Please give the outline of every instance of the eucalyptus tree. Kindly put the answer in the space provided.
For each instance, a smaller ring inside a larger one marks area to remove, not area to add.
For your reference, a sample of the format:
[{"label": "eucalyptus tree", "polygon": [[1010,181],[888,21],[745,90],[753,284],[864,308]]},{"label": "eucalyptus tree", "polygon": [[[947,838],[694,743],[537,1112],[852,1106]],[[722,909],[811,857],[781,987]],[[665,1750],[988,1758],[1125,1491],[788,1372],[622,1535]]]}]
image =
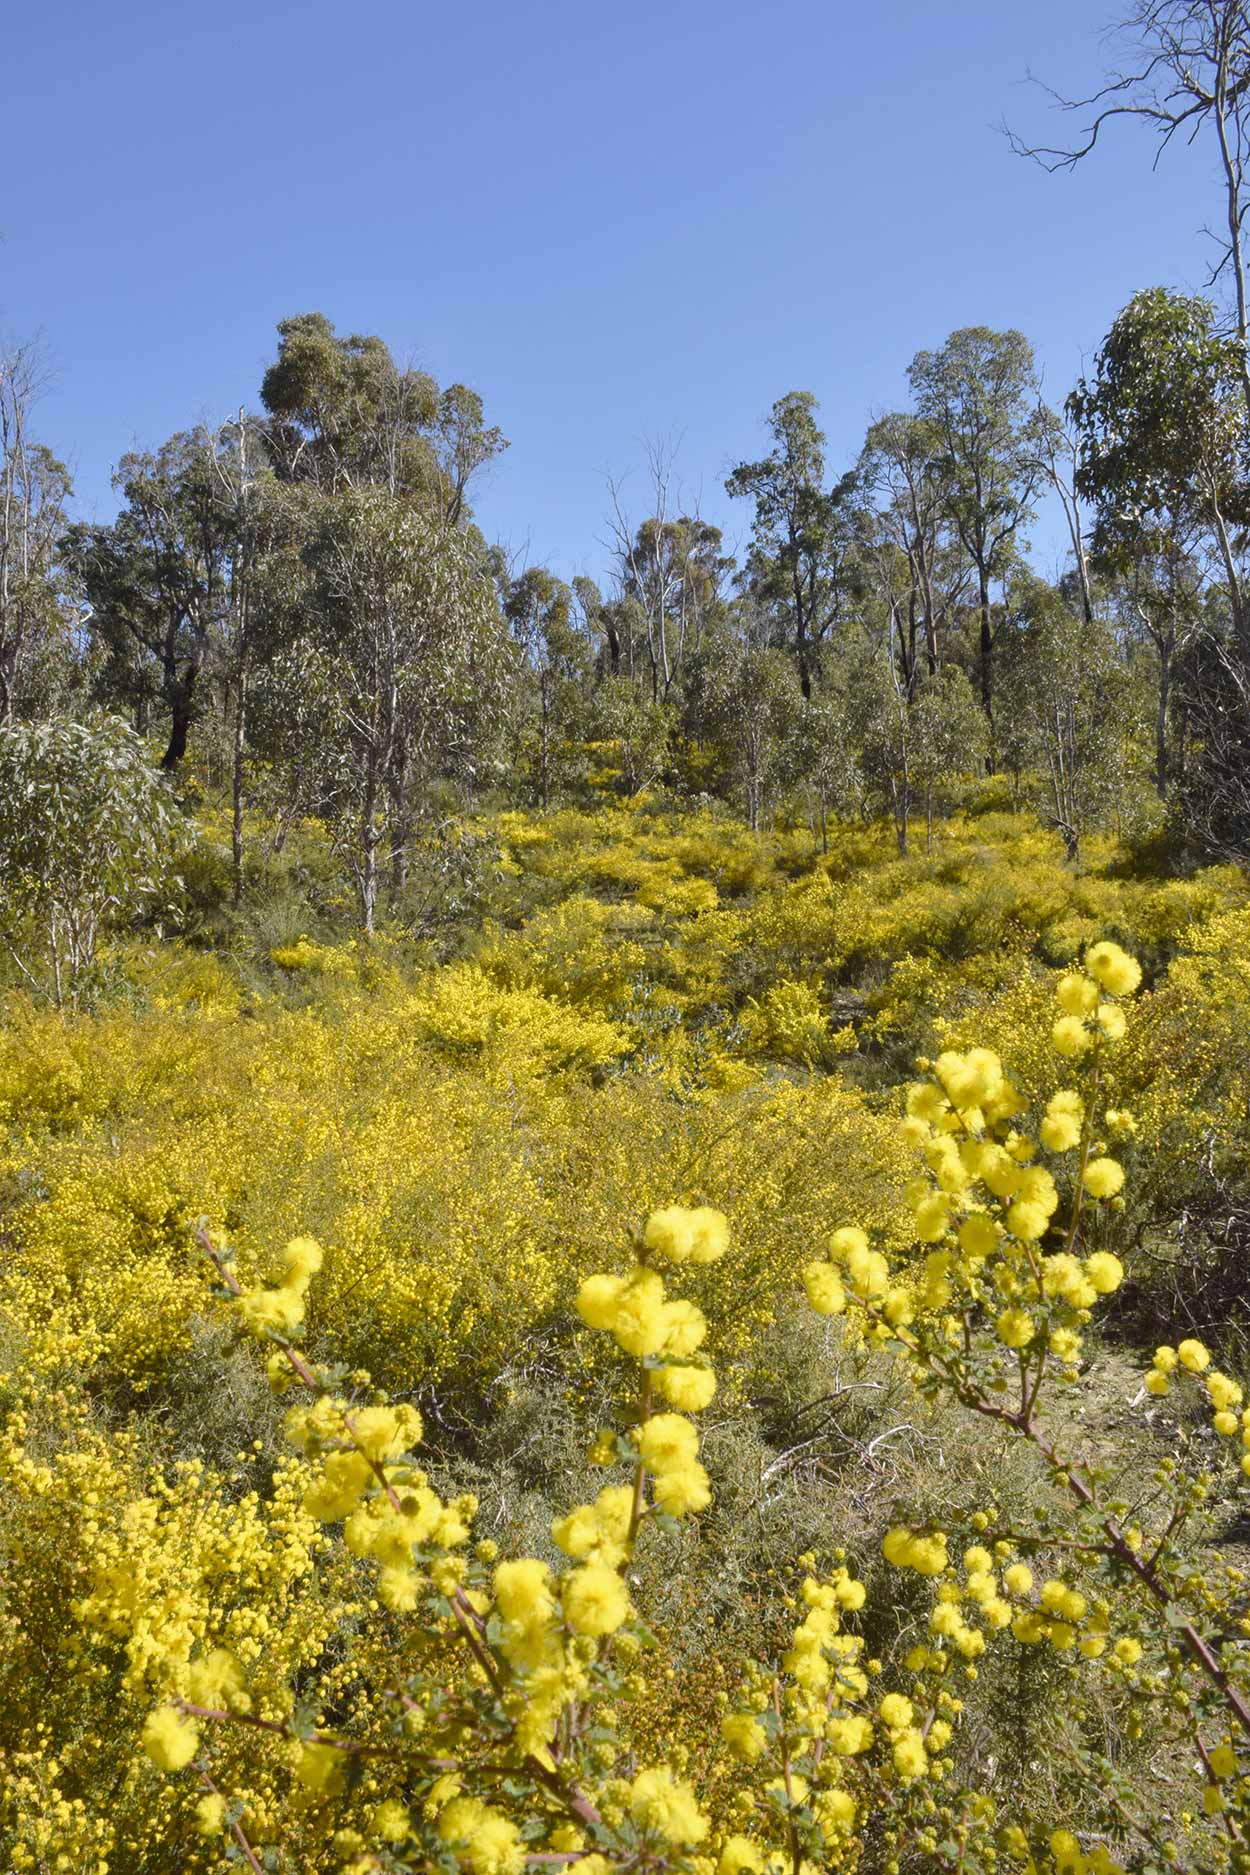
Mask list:
[{"label": "eucalyptus tree", "polygon": [[737,641],[727,645],[712,674],[707,710],[731,781],[742,802],[750,828],[757,832],[770,806],[796,772],[797,740],[805,704],[791,658],[778,647]]},{"label": "eucalyptus tree", "polygon": [[665,703],[680,680],[688,657],[699,649],[704,633],[721,605],[721,588],[730,564],[722,554],[721,530],[684,511],[674,475],[674,451],[670,444],[656,442],[648,447],[652,513],[636,525],[626,514],[621,484],[610,481],[612,543],[619,591],[617,610],[611,621],[612,668],[619,670],[624,662],[631,676],[645,674],[654,702]]},{"label": "eucalyptus tree", "polygon": [[751,543],[739,583],[776,622],[778,640],[795,655],[802,693],[809,698],[820,670],[823,648],[847,614],[852,583],[854,474],[846,475],[831,487],[826,487],[825,436],[815,420],[819,402],[811,392],[791,391],[774,403],[767,423],[774,447],[764,459],[738,463],[724,484],[730,496],[754,501]]},{"label": "eucalyptus tree", "polygon": [[1219,333],[1211,301],[1157,287],[1137,294],[1116,318],[1097,355],[1091,377],[1080,381],[1067,402],[1080,441],[1076,489],[1095,509],[1094,548],[1120,571],[1134,557],[1158,557],[1193,540],[1203,544],[1214,575],[1225,583],[1235,631],[1250,655],[1250,630],[1242,539],[1250,514],[1246,475],[1247,424],[1240,394],[1237,342]]},{"label": "eucalyptus tree", "polygon": [[1156,165],[1175,141],[1189,147],[1200,141],[1212,160],[1221,197],[1220,232],[1208,229],[1217,245],[1208,285],[1226,281],[1231,291],[1235,368],[1245,416],[1250,423],[1250,291],[1245,243],[1247,161],[1250,156],[1250,8],[1245,0],[1139,0],[1103,38],[1123,48],[1123,56],[1094,91],[1074,97],[1051,91],[1052,100],[1064,114],[1081,120],[1081,130],[1067,146],[1034,145],[1008,130],[1013,149],[1051,171],[1071,171],[1094,152],[1105,131],[1126,120],[1146,129],[1156,142]]},{"label": "eucalyptus tree", "polygon": [[577,619],[572,588],[544,567],[528,567],[510,583],[503,609],[521,660],[523,688],[519,745],[527,753],[537,804],[546,809],[557,786],[566,778],[570,746],[581,724],[581,705],[590,684],[590,644]]},{"label": "eucalyptus tree", "polygon": [[909,694],[914,692],[922,664],[931,676],[942,666],[944,629],[968,582],[968,564],[953,538],[943,432],[933,420],[905,412],[887,414],[871,424],[858,467],[859,486],[871,504],[866,510],[861,552],[893,621],[903,676]]},{"label": "eucalyptus tree", "polygon": [[174,863],[181,841],[180,823],[167,785],[152,770],[141,742],[120,719],[97,713],[78,721],[59,715],[38,723],[10,723],[0,728],[0,931],[0,940],[21,983],[37,997],[75,1008],[90,986],[101,938],[164,900],[175,890]]},{"label": "eucalyptus tree", "polygon": [[348,489],[329,497],[310,493],[308,542],[303,555],[308,575],[308,634],[299,651],[305,678],[325,701],[322,735],[334,780],[327,808],[356,883],[362,927],[372,933],[379,908],[379,852],[386,847],[396,901],[405,888],[413,838],[436,778],[451,773],[469,779],[498,720],[512,663],[488,565],[469,536],[420,504],[377,488]]},{"label": "eucalyptus tree", "polygon": [[460,383],[441,391],[429,373],[398,365],[385,341],[375,335],[339,335],[324,314],[309,313],[280,321],[278,355],[264,375],[260,398],[268,415],[267,438],[274,465],[285,479],[310,483],[327,493],[373,485],[426,500],[454,525],[467,518],[466,495],[472,476],[509,446],[498,428],[486,425],[480,395]]},{"label": "eucalyptus tree", "polygon": [[1097,619],[1090,625],[1066,604],[1054,587],[1024,573],[1013,584],[1003,642],[1003,753],[1014,767],[1033,776],[1038,816],[1060,834],[1069,861],[1077,863],[1086,833],[1112,822],[1124,827],[1136,821],[1144,777],[1141,694],[1108,622]]},{"label": "eucalyptus tree", "polygon": [[90,628],[106,658],[102,681],[108,700],[123,703],[141,726],[161,707],[168,713],[168,735],[161,767],[171,771],[183,762],[200,698],[201,681],[214,644],[224,628],[231,604],[231,571],[238,519],[235,504],[219,477],[214,437],[203,429],[178,433],[154,452],[136,452],[123,457],[113,479],[125,502],[115,522],[104,526],[74,525],[65,536],[65,551],[91,606]]},{"label": "eucalyptus tree", "polygon": [[1061,415],[1040,402],[1034,415],[1033,438],[1041,480],[1057,500],[1064,517],[1073,559],[1073,570],[1081,599],[1082,615],[1087,623],[1092,623],[1094,615],[1093,585],[1089,560],[1089,549],[1079,485],[1080,438],[1067,411]]},{"label": "eucalyptus tree", "polygon": [[66,508],[73,487],[66,467],[31,434],[32,413],[41,383],[37,352],[28,344],[0,352],[0,723],[8,723],[18,711],[35,703],[49,660],[63,644],[67,628],[58,561],[58,542],[67,525]]},{"label": "eucalyptus tree", "polygon": [[1020,331],[970,327],[955,331],[938,351],[917,353],[908,372],[919,416],[938,432],[947,514],[974,571],[979,613],[978,680],[985,713],[992,716],[994,627],[992,585],[1005,579],[1016,561],[1020,533],[1031,517],[1040,470],[1034,432],[1037,386],[1032,349]]},{"label": "eucalyptus tree", "polygon": [[912,699],[910,727],[914,749],[911,771],[916,789],[923,795],[926,831],[926,850],[931,850],[935,802],[940,804],[943,788],[958,776],[972,775],[983,769],[989,749],[989,724],[966,674],[954,664],[949,664],[923,678]]}]

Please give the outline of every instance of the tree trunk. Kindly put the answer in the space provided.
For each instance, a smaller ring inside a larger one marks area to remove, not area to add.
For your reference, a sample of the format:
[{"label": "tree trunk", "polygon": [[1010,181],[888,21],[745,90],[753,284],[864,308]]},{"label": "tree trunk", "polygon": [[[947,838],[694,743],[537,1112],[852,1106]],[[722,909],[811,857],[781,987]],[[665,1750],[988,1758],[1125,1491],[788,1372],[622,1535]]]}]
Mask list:
[{"label": "tree trunk", "polygon": [[175,685],[170,698],[171,710],[171,726],[167,746],[160,765],[163,771],[171,772],[178,768],[186,754],[192,715],[192,699],[194,684],[194,674],[188,673],[186,677]]},{"label": "tree trunk", "polygon": [[980,624],[979,665],[979,677],[981,700],[987,716],[992,721],[992,672],[993,638],[988,575],[983,565],[978,570],[978,581]]},{"label": "tree trunk", "polygon": [[243,892],[243,805],[248,689],[248,677],[245,663],[241,658],[237,680],[233,748],[232,781],[232,845],[233,901],[236,907],[241,903]]},{"label": "tree trunk", "polygon": [[1160,676],[1156,717],[1156,744],[1155,785],[1161,799],[1166,799],[1168,788],[1168,757],[1167,734],[1172,668],[1171,646],[1161,642],[1159,649],[1160,659]]}]

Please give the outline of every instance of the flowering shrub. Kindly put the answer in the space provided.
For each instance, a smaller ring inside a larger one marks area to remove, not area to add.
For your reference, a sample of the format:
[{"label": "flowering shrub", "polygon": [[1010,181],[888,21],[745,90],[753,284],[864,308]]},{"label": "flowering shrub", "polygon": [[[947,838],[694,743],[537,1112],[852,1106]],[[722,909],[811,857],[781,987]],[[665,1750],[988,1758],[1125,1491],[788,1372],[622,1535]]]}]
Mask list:
[{"label": "flowering shrub", "polygon": [[[12,997],[0,1047],[0,1836],[6,1866],[152,1875],[244,1865],[277,1871],[562,1870],[814,1875],[819,1868],[1084,1871],[1242,1866],[1246,1615],[1238,1501],[1248,1449],[1235,1337],[1186,1294],[1171,1316],[1141,1277],[1172,1265],[1166,1229],[1198,1180],[1243,1169],[1250,940],[1243,879],[1219,869],[1167,887],[1132,879],[1096,841],[1079,877],[1026,822],[991,814],[938,827],[933,854],[898,862],[876,829],[837,829],[825,860],[804,832],[769,836],[645,803],[592,815],[494,816],[473,836],[501,849],[488,923],[441,965],[394,934],[372,947],[274,943],[302,923],[284,911],[249,958],[166,943],[115,948],[112,1001],[72,1021]],[[1130,1353],[1147,1302],[1170,1327]],[[1141,917],[1143,973],[1117,944]]]},{"label": "flowering shrub", "polygon": [[[1030,1102],[990,1048],[943,1051],[908,1090],[901,1133],[916,1161],[907,1238],[847,1222],[795,1267],[814,1316],[899,1359],[922,1396],[991,1426],[1038,1474],[1036,1514],[1023,1524],[994,1474],[953,1481],[941,1519],[899,1516],[884,1535],[882,1568],[838,1546],[797,1559],[789,1630],[774,1654],[741,1661],[703,1722],[720,1740],[692,1776],[687,1748],[647,1722],[666,1642],[646,1622],[644,1554],[707,1516],[714,1492],[698,1425],[719,1397],[714,1333],[698,1299],[743,1276],[726,1215],[706,1204],[662,1203],[630,1235],[625,1259],[580,1280],[575,1312],[620,1378],[589,1455],[603,1482],[553,1519],[546,1554],[514,1554],[476,1529],[476,1499],[433,1477],[419,1408],[317,1353],[307,1325],[328,1265],[316,1239],[291,1237],[273,1281],[244,1273],[225,1233],[199,1227],[200,1271],[283,1408],[287,1453],[248,1489],[224,1488],[195,1460],[148,1478],[133,1440],[107,1436],[38,1359],[12,1380],[0,1468],[27,1534],[58,1532],[54,1579],[16,1581],[4,1609],[12,1647],[43,1687],[22,1744],[8,1748],[5,1820],[14,1868],[42,1868],[55,1850],[89,1868],[211,1868],[224,1850],[244,1866],[517,1875],[526,1867],[774,1874],[867,1866],[1106,1872],[1188,1866],[1241,1868],[1250,1809],[1250,1686],[1244,1570],[1211,1543],[1231,1488],[1250,1473],[1250,1414],[1240,1385],[1193,1335],[1158,1347],[1139,1387],[1143,1412],[1189,1394],[1196,1435],[1131,1485],[1073,1432],[1089,1324],[1125,1278],[1108,1236],[1128,1186],[1136,1123],[1120,1092],[1141,968],[1120,946],[1102,940],[1057,982],[1047,1025],[1053,1084]],[[980,1676],[1027,1677],[1048,1661],[1053,1709],[1042,1801],[994,1778],[995,1744],[967,1733]],[[128,1751],[105,1804],[98,1797],[100,1744],[66,1725],[75,1686],[110,1683]],[[876,1601],[908,1613],[882,1626]]]}]

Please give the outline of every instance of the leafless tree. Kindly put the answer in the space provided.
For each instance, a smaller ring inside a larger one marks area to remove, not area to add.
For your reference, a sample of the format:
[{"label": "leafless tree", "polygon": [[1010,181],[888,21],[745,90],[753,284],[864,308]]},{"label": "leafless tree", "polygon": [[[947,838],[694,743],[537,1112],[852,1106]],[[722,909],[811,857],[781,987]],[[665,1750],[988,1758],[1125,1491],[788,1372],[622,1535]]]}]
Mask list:
[{"label": "leafless tree", "polygon": [[1095,149],[1104,130],[1125,118],[1146,126],[1157,138],[1156,165],[1175,139],[1190,145],[1205,137],[1217,156],[1224,200],[1221,228],[1206,230],[1218,244],[1209,284],[1226,279],[1231,285],[1242,392],[1250,418],[1250,304],[1245,247],[1246,167],[1250,152],[1250,11],[1245,0],[1141,0],[1111,34],[1125,47],[1125,57],[1094,92],[1074,98],[1043,86],[1062,112],[1085,119],[1080,136],[1068,147],[1033,146],[1004,125],[1013,150],[1042,164],[1049,172],[1072,170]]},{"label": "leafless tree", "polygon": [[636,528],[625,511],[621,482],[609,480],[611,547],[615,553],[622,600],[633,602],[642,623],[654,700],[665,701],[690,651],[695,647],[710,607],[717,599],[725,564],[720,557],[721,532],[700,519],[696,503],[693,513],[684,512],[680,487],[675,478],[676,445],[669,439],[646,444],[651,492],[651,513]]},{"label": "leafless tree", "polygon": [[1079,441],[1072,427],[1057,413],[1039,404],[1034,427],[1038,465],[1042,478],[1059,500],[1067,526],[1081,597],[1083,617],[1087,625],[1093,621],[1092,590],[1082,508],[1076,489],[1076,478],[1079,461]]}]

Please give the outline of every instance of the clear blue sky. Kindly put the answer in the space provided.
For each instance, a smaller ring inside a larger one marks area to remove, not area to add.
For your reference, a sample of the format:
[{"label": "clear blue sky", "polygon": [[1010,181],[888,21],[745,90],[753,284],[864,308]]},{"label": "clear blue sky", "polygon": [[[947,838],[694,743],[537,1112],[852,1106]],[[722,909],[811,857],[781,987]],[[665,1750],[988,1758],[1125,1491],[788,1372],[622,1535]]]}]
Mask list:
[{"label": "clear blue sky", "polygon": [[903,400],[908,360],[961,324],[1017,325],[1033,340],[1052,398],[1059,400],[1127,297],[1146,284],[1201,285],[1207,248],[1197,230],[1219,214],[1205,162],[1181,151],[1152,176],[1150,143],[1129,127],[1075,176],[1050,178],[1011,155],[995,127],[1003,117],[1046,138],[1059,127],[1025,71],[1076,87],[1101,71],[1098,1],[884,0],[874,7],[837,0],[637,0],[628,8],[585,0],[481,0],[474,6],[371,0],[349,7],[320,0],[46,2],[14,9],[5,31],[6,186],[0,204],[0,328],[9,338],[41,333],[55,373],[38,427],[75,470],[81,512],[103,520],[115,510],[109,474],[121,451],[255,401],[279,317],[319,308],[343,330],[374,331],[441,380],[473,384],[513,445],[475,499],[487,533],[566,574],[603,569],[607,476],[624,476],[631,505],[645,511],[644,438],[680,435],[682,480],[691,500],[740,540],[748,517],[720,486],[734,459],[761,451],[767,407],[791,387],[818,394],[835,470],[853,460],[870,415]]}]

